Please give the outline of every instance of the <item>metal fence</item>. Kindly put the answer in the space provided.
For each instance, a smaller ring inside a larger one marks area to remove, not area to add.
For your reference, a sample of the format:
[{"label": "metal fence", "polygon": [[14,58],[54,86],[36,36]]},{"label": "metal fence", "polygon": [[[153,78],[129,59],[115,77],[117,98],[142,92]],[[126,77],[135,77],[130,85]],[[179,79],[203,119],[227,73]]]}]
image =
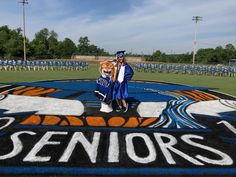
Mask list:
[{"label": "metal fence", "polygon": [[199,75],[218,76],[231,77],[235,77],[236,75],[236,67],[222,66],[211,66],[193,65],[189,65],[169,64],[156,64],[140,63],[136,63],[138,64],[133,64],[133,68],[138,72],[150,72],[169,73],[182,74]]},{"label": "metal fence", "polygon": [[31,70],[35,71],[44,70],[84,70],[88,69],[88,65],[89,66],[87,62],[77,61],[58,61],[40,60],[25,61],[19,60],[0,60],[0,70],[10,71],[11,70],[15,71],[26,70]]}]

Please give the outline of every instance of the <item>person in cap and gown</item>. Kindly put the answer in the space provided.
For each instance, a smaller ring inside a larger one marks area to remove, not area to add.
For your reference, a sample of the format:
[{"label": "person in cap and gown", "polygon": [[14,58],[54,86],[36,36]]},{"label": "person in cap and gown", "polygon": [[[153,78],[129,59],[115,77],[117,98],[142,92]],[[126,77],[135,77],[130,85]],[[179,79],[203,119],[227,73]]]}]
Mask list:
[{"label": "person in cap and gown", "polygon": [[116,101],[118,106],[116,110],[118,112],[120,112],[122,110],[127,113],[129,105],[126,101],[126,100],[128,97],[128,81],[130,81],[131,80],[134,73],[132,69],[127,63],[125,57],[125,51],[118,51],[116,54],[116,72],[114,75],[114,85],[112,94],[112,98],[117,100]]}]

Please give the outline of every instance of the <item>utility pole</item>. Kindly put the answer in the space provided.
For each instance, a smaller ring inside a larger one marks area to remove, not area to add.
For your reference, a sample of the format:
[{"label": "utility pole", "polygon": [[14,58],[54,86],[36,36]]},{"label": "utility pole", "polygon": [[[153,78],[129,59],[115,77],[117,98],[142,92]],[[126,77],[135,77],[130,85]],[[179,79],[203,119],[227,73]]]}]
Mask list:
[{"label": "utility pole", "polygon": [[25,28],[25,4],[28,4],[28,0],[21,0],[23,1],[19,1],[19,3],[22,3],[23,7],[23,38],[24,52],[24,61],[26,61],[26,37],[25,33],[26,35]]},{"label": "utility pole", "polygon": [[195,59],[196,51],[197,37],[197,25],[198,21],[202,21],[202,17],[198,16],[193,16],[192,20],[195,21],[195,31],[194,35],[193,48],[193,66],[195,63]]}]

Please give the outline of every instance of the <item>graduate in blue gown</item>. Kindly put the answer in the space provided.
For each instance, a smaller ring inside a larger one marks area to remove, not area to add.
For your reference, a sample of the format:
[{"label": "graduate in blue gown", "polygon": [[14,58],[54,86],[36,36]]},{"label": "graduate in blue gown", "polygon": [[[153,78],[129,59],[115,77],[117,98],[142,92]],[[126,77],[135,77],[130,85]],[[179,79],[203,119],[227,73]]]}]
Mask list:
[{"label": "graduate in blue gown", "polygon": [[133,71],[132,69],[127,63],[125,59],[125,51],[119,51],[116,53],[117,59],[117,64],[116,62],[117,71],[115,75],[113,91],[112,96],[113,99],[116,99],[118,106],[116,110],[118,112],[122,110],[125,112],[127,112],[128,108],[128,103],[126,102],[126,98],[128,98],[128,81],[130,81],[131,80],[133,75]]}]

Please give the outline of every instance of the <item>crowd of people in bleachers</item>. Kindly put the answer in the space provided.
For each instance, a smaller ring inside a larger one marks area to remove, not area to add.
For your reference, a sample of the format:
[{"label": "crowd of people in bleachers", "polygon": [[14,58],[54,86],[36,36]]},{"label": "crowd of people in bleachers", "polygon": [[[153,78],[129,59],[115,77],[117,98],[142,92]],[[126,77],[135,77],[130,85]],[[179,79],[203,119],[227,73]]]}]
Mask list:
[{"label": "crowd of people in bleachers", "polygon": [[201,75],[218,76],[222,76],[235,77],[236,75],[236,67],[232,67],[219,65],[215,66],[211,65],[212,66],[202,65],[196,65],[176,64],[164,64],[142,63],[135,63],[137,64],[133,64],[133,67],[136,71],[141,72],[148,72],[171,73],[182,74]]},{"label": "crowd of people in bleachers", "polygon": [[14,71],[27,70],[39,71],[40,70],[66,70],[85,70],[88,68],[88,64],[87,62],[79,61],[58,61],[52,60],[54,61],[46,60],[25,60],[27,61],[19,60],[0,60],[0,70],[10,71],[10,70]]}]

